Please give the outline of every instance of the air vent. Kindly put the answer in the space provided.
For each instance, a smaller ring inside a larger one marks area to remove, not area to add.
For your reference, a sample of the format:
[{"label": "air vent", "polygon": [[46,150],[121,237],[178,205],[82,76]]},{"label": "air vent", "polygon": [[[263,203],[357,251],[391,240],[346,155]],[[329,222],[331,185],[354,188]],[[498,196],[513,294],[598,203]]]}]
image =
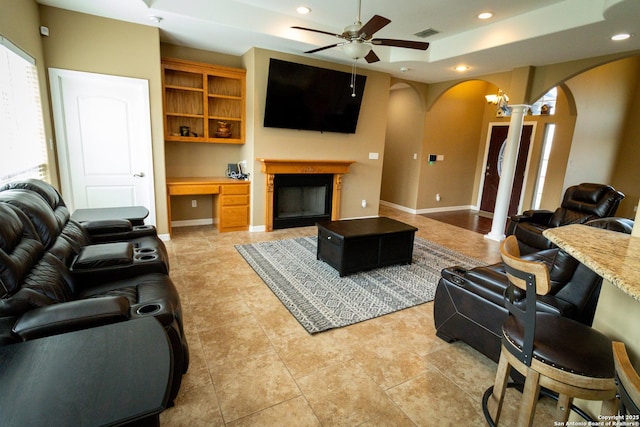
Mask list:
[{"label": "air vent", "polygon": [[422,31],[415,33],[414,35],[421,38],[426,38],[439,33],[440,32],[431,28],[429,28]]}]

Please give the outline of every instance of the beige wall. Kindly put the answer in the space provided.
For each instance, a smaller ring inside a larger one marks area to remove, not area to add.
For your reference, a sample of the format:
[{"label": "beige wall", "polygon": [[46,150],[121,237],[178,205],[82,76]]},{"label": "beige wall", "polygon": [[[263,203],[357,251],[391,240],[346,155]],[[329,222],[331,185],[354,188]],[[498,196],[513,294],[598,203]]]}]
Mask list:
[{"label": "beige wall", "polygon": [[[35,61],[39,76],[45,131],[47,141],[52,141],[53,137],[52,123],[48,98],[48,89],[46,83],[46,67],[41,35],[39,30],[40,22],[39,10],[35,0],[0,0],[0,35],[7,38],[13,43],[33,57]],[[58,189],[58,172],[56,166],[56,156],[51,144],[47,144],[47,151],[50,167],[48,173],[51,181]]]},{"label": "beige wall", "polygon": [[[432,209],[455,206],[468,206],[472,204],[476,174],[476,162],[481,143],[479,136],[482,132],[486,106],[487,82],[474,80],[454,86],[446,91],[426,114],[424,127],[423,158],[421,164],[420,185],[417,204],[418,209]],[[437,161],[429,165],[428,154],[444,155],[444,161]],[[436,194],[440,194],[441,200],[436,201]]]},{"label": "beige wall", "polygon": [[574,136],[565,177],[565,187],[582,182],[598,182],[607,183],[611,181],[616,166],[615,163],[619,145],[622,139],[625,121],[638,74],[637,61],[627,60],[618,61],[595,68],[568,80],[566,84],[573,94],[578,112]]},{"label": "beige wall", "polygon": [[45,6],[40,6],[40,22],[49,28],[50,36],[42,39],[47,67],[147,79],[149,83],[151,119],[152,148],[153,152],[157,226],[160,234],[168,233],[165,188],[165,174],[161,87],[159,30],[155,27],[132,24]]},{"label": "beige wall", "polygon": [[[530,209],[540,163],[545,128],[548,123],[556,123],[556,131],[541,204],[542,209],[555,209],[560,203],[566,187],[582,182],[608,182],[626,193],[629,198],[622,204],[619,214],[631,218],[639,196],[634,180],[636,172],[633,166],[640,158],[636,145],[640,112],[632,107],[640,96],[638,76],[640,57],[623,58],[607,57],[616,61],[598,66],[605,59],[599,58],[545,67],[520,69],[520,72],[494,74],[481,77],[482,81],[452,81],[415,88],[426,106],[421,168],[417,204],[412,206],[410,198],[404,205],[397,196],[394,203],[413,209],[451,209],[467,206],[477,206],[484,164],[484,156],[489,122],[509,122],[508,118],[495,118],[495,107],[484,103],[483,97],[501,88],[508,93],[511,87],[518,87],[522,97],[532,91],[538,97],[551,87],[542,86],[553,80],[560,85],[556,114],[552,116],[527,116],[525,120],[537,124],[524,191],[522,210]],[[400,188],[412,188],[416,183],[402,170],[391,164],[385,166],[385,176],[392,175],[396,177],[394,185]],[[429,165],[425,159],[429,153],[445,155],[445,161]],[[533,83],[527,91],[516,79],[527,79]],[[395,101],[390,103],[390,108],[401,110],[407,107],[396,105]],[[470,150],[476,150],[474,159],[467,158]],[[436,203],[435,196],[439,192],[442,201]]]},{"label": "beige wall", "polygon": [[[269,61],[270,57],[349,72],[351,67],[260,49],[252,49],[240,58],[209,52],[162,44],[162,56],[173,57],[220,65],[239,67],[247,69],[247,108],[246,143],[242,145],[166,143],[167,176],[223,176],[228,163],[247,159],[251,183],[251,227],[264,226],[265,177],[256,158],[317,159],[356,160],[349,173],[343,179],[341,217],[346,218],[377,215],[384,150],[384,136],[386,128],[386,106],[389,93],[389,78],[387,74],[358,70],[368,76],[356,134],[342,134],[267,128],[263,128],[264,108]],[[193,220],[211,218],[215,205],[208,196],[172,199],[172,220]],[[368,160],[368,152],[378,152],[380,160]],[[191,199],[198,199],[198,208],[191,208]],[[363,199],[368,201],[368,208],[362,208],[361,203]]]},{"label": "beige wall", "polygon": [[[251,110],[247,113],[251,120],[248,124],[248,128],[252,128],[254,133],[244,150],[246,154],[251,156],[249,163],[252,185],[252,205],[251,222],[253,226],[264,225],[265,183],[265,175],[261,173],[257,158],[309,159],[325,159],[354,160],[355,162],[343,179],[341,209],[341,218],[349,218],[371,216],[377,215],[381,180],[385,138],[390,79],[389,75],[365,70],[357,70],[362,74],[367,75],[367,79],[356,134],[325,133],[317,132],[267,128],[263,126],[269,59],[274,58],[350,72],[350,67],[320,61],[307,57],[303,57],[259,49],[253,49],[245,60],[250,61],[254,64],[248,88],[253,88],[252,98],[247,104]],[[379,160],[368,160],[369,152],[379,153]],[[363,199],[368,201],[367,208],[362,208],[361,203]]]},{"label": "beige wall", "polygon": [[[382,178],[381,199],[388,202],[416,210],[421,164],[426,160],[422,148],[425,113],[421,97],[414,89],[405,85],[401,85],[402,87],[391,90],[390,94],[387,117],[387,127]],[[416,155],[417,159],[412,158]]]},{"label": "beige wall", "polygon": [[[637,106],[640,105],[640,78],[635,77],[635,87],[629,91],[631,96],[627,111],[627,115],[615,163],[616,165],[611,182],[614,187],[623,189],[626,197],[621,204],[618,210],[618,214],[630,218],[635,218],[636,214],[635,209],[638,205],[640,198],[640,185],[638,185],[638,165],[640,161],[640,111]],[[631,58],[631,65],[635,70],[635,76],[640,76],[640,57]]]}]

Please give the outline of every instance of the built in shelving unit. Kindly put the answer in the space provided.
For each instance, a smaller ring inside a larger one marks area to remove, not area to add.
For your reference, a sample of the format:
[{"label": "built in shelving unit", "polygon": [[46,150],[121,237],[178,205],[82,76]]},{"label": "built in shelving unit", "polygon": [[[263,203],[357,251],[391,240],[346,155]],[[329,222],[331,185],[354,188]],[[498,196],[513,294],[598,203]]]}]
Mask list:
[{"label": "built in shelving unit", "polygon": [[[166,141],[235,144],[245,144],[245,104],[246,70],[176,59],[162,58],[164,128]],[[228,123],[229,132],[219,132],[220,122]]]}]

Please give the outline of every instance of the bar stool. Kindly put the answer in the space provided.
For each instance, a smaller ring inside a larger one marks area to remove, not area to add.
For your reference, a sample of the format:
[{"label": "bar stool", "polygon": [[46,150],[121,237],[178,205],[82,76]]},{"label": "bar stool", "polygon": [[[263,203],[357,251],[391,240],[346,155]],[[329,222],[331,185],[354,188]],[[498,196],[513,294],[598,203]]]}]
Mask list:
[{"label": "bar stool", "polygon": [[[614,342],[612,343],[617,385],[618,383],[618,393],[621,405],[620,406],[619,415],[629,415],[640,416],[640,377],[632,365],[627,354],[625,344],[621,342]],[[634,417],[629,419],[636,421],[639,419]]]},{"label": "bar stool", "polygon": [[[617,407],[615,375],[611,340],[594,329],[565,317],[536,311],[536,295],[546,295],[550,290],[549,272],[545,263],[521,260],[517,239],[510,235],[501,245],[500,250],[510,284],[505,294],[505,305],[511,313],[502,328],[502,347],[494,386],[488,389],[483,399],[483,411],[490,425],[498,424],[510,372],[512,367],[526,378],[519,413],[518,426],[532,426],[537,401],[542,387],[558,395],[555,420],[566,424],[574,398],[603,401],[601,415],[615,415]],[[526,299],[518,301],[519,289],[526,291]],[[584,417],[588,416],[582,412],[577,411]],[[489,409],[489,400],[493,408]]]}]

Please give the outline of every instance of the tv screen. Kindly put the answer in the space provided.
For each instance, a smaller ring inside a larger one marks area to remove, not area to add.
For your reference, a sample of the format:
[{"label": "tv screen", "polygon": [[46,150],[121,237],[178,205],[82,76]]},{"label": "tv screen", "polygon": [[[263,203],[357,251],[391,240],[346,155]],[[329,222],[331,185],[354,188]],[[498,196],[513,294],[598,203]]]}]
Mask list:
[{"label": "tv screen", "polygon": [[355,133],[367,76],[356,75],[355,96],[351,87],[351,74],[333,70],[294,63],[275,59],[270,59],[264,122],[265,127],[347,133]]}]

